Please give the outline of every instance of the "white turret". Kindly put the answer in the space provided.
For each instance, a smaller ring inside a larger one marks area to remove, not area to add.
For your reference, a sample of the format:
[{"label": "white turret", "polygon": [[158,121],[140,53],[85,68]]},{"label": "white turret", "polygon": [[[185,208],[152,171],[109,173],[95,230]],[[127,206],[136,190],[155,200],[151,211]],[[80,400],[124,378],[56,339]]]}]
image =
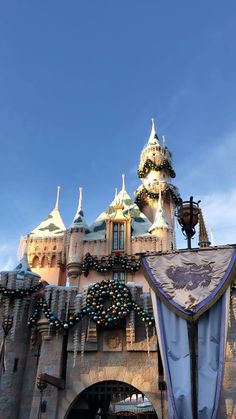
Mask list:
[{"label": "white turret", "polygon": [[155,216],[154,222],[149,230],[150,233],[154,232],[154,230],[165,229],[169,229],[169,225],[165,211],[163,207],[163,203],[162,199],[161,188],[159,188],[159,196],[157,208]]},{"label": "white turret", "polygon": [[82,206],[83,190],[82,186],[79,189],[79,201],[77,210],[72,223],[70,229],[67,234],[68,234],[69,246],[68,255],[67,262],[68,260],[67,267],[67,271],[69,279],[70,285],[77,285],[79,277],[81,270],[81,262],[83,255],[83,239],[85,234],[89,232],[89,229],[87,225]]}]

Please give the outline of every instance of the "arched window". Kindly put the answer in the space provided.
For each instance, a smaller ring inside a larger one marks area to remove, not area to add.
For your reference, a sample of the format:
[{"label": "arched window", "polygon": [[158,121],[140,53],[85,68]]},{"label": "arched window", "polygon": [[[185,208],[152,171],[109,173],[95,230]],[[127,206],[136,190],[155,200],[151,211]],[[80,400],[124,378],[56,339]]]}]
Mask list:
[{"label": "arched window", "polygon": [[55,267],[56,265],[56,255],[53,255],[51,259],[51,267]]},{"label": "arched window", "polygon": [[32,267],[35,268],[39,267],[39,257],[38,256],[34,256],[32,263]]},{"label": "arched window", "polygon": [[41,265],[42,268],[46,268],[48,265],[48,257],[47,256],[43,256],[42,260]]}]

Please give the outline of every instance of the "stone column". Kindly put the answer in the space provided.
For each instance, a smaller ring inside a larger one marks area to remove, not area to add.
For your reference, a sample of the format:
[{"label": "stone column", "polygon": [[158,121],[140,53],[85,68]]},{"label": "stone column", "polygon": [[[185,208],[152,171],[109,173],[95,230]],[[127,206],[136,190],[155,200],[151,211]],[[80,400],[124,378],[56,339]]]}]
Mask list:
[{"label": "stone column", "polygon": [[236,379],[235,381],[236,373],[236,284],[234,284],[231,290],[231,294],[229,316],[229,323],[227,341],[226,348],[226,352],[224,374],[223,386],[221,395],[221,399],[219,417],[221,419],[234,419],[236,416]]},{"label": "stone column", "polygon": [[[19,407],[21,402],[21,392],[25,368],[26,359],[29,342],[29,330],[26,319],[25,316],[19,329],[17,330],[14,341],[11,338],[11,331],[6,339],[5,360],[6,371],[3,375],[2,385],[2,389],[0,389],[0,418],[9,418],[14,419],[18,418]],[[0,345],[2,340],[2,335],[0,338]]]},{"label": "stone column", "polygon": [[[59,378],[61,377],[62,359],[63,336],[60,332],[57,336],[49,333],[48,322],[44,316],[38,321],[38,329],[41,334],[42,338],[42,342],[40,355],[37,373],[37,377],[38,377],[40,373],[46,373]],[[58,396],[59,390],[55,387],[48,384],[46,389],[44,391],[42,400],[46,402],[46,412],[42,414],[42,419],[56,419],[57,415],[57,410]],[[37,386],[37,378],[36,379],[30,415],[30,419],[34,419],[38,417],[38,415],[40,404],[40,392]]]}]

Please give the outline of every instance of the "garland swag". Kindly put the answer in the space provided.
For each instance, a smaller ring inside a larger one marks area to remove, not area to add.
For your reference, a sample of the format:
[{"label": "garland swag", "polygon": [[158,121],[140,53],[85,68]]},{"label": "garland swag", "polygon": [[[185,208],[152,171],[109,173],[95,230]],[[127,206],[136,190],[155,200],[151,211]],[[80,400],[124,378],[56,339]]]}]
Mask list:
[{"label": "garland swag", "polygon": [[[87,293],[85,307],[82,308],[81,312],[75,313],[69,313],[68,320],[62,320],[57,318],[48,305],[45,299],[40,299],[28,323],[30,325],[35,325],[41,316],[41,312],[44,313],[51,327],[57,329],[70,329],[86,315],[98,325],[105,327],[112,327],[118,325],[122,320],[126,318],[130,311],[134,310],[141,319],[147,325],[154,325],[154,317],[150,315],[132,300],[131,292],[126,286],[118,281],[111,280],[107,281],[103,280],[101,283],[97,283],[90,288]],[[104,303],[108,301],[110,302],[109,307]]]},{"label": "garland swag", "polygon": [[82,267],[82,272],[86,278],[89,274],[90,270],[95,270],[100,273],[105,272],[111,271],[114,266],[119,266],[126,272],[134,273],[140,270],[140,260],[133,257],[128,257],[128,255],[123,255],[117,254],[114,256],[110,256],[107,258],[101,258],[100,260],[96,257],[92,256],[89,252],[85,256]]},{"label": "garland swag", "polygon": [[4,298],[5,297],[16,299],[17,298],[21,298],[32,295],[34,293],[38,291],[42,288],[43,284],[41,283],[35,286],[32,286],[28,288],[21,288],[13,289],[0,286],[0,294],[2,294]]},{"label": "garland swag", "polygon": [[[143,186],[141,190],[139,190],[135,198],[135,202],[139,207],[142,203],[142,200],[146,198],[157,199],[159,199],[159,192],[155,193],[154,192],[150,192]],[[170,193],[171,196],[177,207],[182,201],[177,191],[174,190],[174,187],[167,186],[165,190],[162,192],[164,196],[168,193]]]},{"label": "garland swag", "polygon": [[169,173],[171,178],[175,178],[176,176],[175,172],[172,167],[170,163],[167,159],[163,160],[163,162],[157,165],[151,159],[147,159],[142,168],[143,169],[138,169],[138,171],[137,173],[139,178],[143,178],[146,177],[151,170],[160,171],[164,169],[166,169]]}]

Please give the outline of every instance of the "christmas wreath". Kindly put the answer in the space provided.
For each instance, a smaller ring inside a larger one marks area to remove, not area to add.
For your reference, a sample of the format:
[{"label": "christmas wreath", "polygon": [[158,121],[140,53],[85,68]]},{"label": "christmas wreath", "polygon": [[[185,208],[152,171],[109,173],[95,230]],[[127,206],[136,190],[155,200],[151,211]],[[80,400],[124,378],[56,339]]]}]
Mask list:
[{"label": "christmas wreath", "polygon": [[[86,300],[86,311],[90,318],[98,324],[104,326],[113,326],[117,324],[126,317],[129,312],[133,307],[132,297],[129,289],[123,284],[117,281],[109,280],[111,281],[102,281],[101,283],[97,283],[89,289]],[[110,306],[106,305],[106,301],[110,301]]]}]

